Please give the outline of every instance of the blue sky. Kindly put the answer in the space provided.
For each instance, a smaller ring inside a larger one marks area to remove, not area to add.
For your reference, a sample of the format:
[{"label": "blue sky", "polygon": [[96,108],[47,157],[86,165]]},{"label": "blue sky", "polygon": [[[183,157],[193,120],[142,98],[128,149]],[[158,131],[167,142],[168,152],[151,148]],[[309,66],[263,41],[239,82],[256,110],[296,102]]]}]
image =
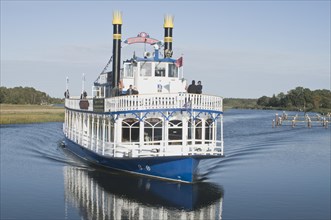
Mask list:
[{"label": "blue sky", "polygon": [[[66,76],[70,78],[71,95],[80,95],[82,73],[86,75],[85,87],[89,88],[107,63],[112,53],[112,12],[116,10],[122,11],[123,17],[122,40],[135,36],[141,32],[148,32],[152,38],[163,40],[163,18],[165,14],[171,14],[175,16],[173,35],[174,58],[184,55],[184,75],[189,82],[193,79],[203,81],[204,93],[219,95],[224,97],[257,98],[264,95],[271,96],[301,86],[313,89],[330,89],[330,1],[5,1],[1,0],[1,86],[11,87],[20,86],[29,86],[45,92],[54,97],[62,97],[65,89]],[[135,48],[124,47],[122,59],[129,58]]]}]

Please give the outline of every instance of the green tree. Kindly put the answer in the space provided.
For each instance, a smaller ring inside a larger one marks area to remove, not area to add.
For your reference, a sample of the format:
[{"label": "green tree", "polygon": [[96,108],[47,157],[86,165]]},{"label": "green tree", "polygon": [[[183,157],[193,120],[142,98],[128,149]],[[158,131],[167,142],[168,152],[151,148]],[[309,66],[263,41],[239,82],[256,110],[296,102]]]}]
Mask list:
[{"label": "green tree", "polygon": [[260,97],[257,101],[257,105],[264,106],[268,106],[269,102],[269,100],[270,98],[266,96],[264,96]]},{"label": "green tree", "polygon": [[63,100],[58,98],[52,98],[47,94],[44,92],[39,91],[31,87],[16,87],[12,88],[0,87],[0,103],[15,104],[48,104],[59,103],[63,103]]},{"label": "green tree", "polygon": [[273,107],[278,107],[280,103],[279,100],[275,95],[274,93],[273,95],[269,100],[269,105]]}]

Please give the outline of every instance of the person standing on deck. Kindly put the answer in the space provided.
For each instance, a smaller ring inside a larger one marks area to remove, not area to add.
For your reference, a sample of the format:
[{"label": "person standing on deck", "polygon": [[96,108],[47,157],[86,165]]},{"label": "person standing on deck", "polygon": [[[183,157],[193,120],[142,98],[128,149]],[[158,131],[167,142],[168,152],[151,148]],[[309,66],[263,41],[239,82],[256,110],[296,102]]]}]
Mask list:
[{"label": "person standing on deck", "polygon": [[127,89],[126,95],[132,95],[133,94],[133,90],[132,85],[130,85],[128,91]]},{"label": "person standing on deck", "polygon": [[192,80],[192,84],[190,84],[187,90],[188,93],[197,93],[197,87],[195,83],[195,80]]},{"label": "person standing on deck", "polygon": [[203,86],[201,85],[201,81],[198,81],[198,85],[196,86],[197,88],[197,94],[202,94],[202,90]]}]

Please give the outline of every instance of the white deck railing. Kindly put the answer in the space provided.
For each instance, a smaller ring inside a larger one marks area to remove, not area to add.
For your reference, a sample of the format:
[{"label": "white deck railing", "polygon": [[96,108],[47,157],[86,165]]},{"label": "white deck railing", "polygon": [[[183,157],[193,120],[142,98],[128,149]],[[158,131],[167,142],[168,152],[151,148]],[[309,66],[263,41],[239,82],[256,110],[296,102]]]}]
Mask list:
[{"label": "white deck railing", "polygon": [[[185,108],[190,109],[198,109],[218,111],[223,111],[222,101],[222,97],[200,94],[177,93],[175,94],[151,94],[135,95],[119,96],[105,99],[104,108],[105,112],[111,111],[112,112],[125,111],[138,110],[161,109]],[[80,99],[70,98],[72,99],[66,99],[65,106],[71,109],[81,110],[80,105]],[[89,111],[93,111],[93,98],[88,98],[87,100],[89,104],[88,109],[83,110]]]},{"label": "white deck railing", "polygon": [[[86,148],[90,150],[105,156],[116,157],[140,157],[163,156],[207,155],[223,155],[223,140],[204,140],[202,143],[202,140],[188,140],[186,145],[183,145],[181,140],[155,141],[144,142],[142,145],[138,142],[120,142],[116,143],[106,142],[95,137],[90,137],[86,134],[79,130],[72,131],[64,126],[63,131],[69,139]],[[197,142],[201,142],[198,145]]]}]

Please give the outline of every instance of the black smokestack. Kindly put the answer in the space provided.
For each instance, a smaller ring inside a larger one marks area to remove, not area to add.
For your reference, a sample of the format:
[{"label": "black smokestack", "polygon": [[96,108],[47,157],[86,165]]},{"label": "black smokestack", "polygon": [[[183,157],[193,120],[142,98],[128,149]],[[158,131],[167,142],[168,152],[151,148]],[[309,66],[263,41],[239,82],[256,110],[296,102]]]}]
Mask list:
[{"label": "black smokestack", "polygon": [[173,16],[169,15],[166,15],[164,18],[164,52],[164,56],[167,57],[172,57],[172,42],[173,26],[174,28],[173,21],[174,20]]},{"label": "black smokestack", "polygon": [[[113,14],[113,52],[112,71],[112,75],[111,79],[112,79],[111,83],[113,89],[117,89],[119,81],[120,81],[121,57],[121,35],[122,17],[121,12],[117,11],[116,10]],[[110,80],[110,76],[108,76],[109,81]]]}]

